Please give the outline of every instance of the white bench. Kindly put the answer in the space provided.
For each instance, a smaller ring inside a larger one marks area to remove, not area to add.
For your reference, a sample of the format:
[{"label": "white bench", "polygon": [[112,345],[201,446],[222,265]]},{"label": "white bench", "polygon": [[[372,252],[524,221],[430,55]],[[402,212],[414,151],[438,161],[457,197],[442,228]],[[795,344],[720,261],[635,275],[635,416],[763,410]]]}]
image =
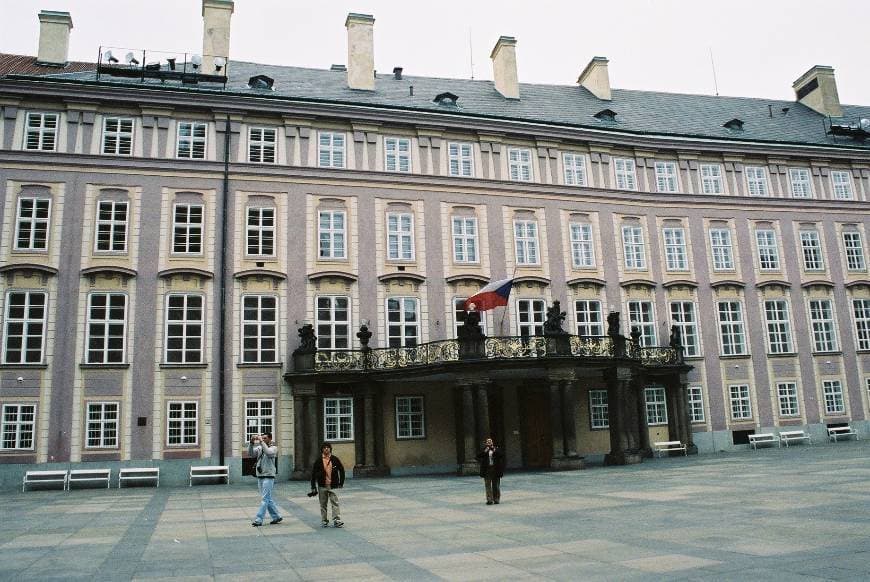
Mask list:
[{"label": "white bench", "polygon": [[758,444],[763,444],[767,443],[771,444],[775,443],[780,446],[780,441],[777,436],[772,433],[757,433],[748,435],[749,443],[752,449],[757,450]]},{"label": "white bench", "polygon": [[70,490],[72,483],[105,482],[106,488],[109,488],[110,476],[111,472],[110,469],[78,469],[74,470],[70,470],[66,485],[67,490]]},{"label": "white bench", "polygon": [[845,437],[854,436],[856,440],[860,440],[858,434],[853,430],[851,426],[842,426],[838,427],[829,427],[827,430],[829,438],[833,442],[837,442],[838,437]]},{"label": "white bench", "polygon": [[654,452],[658,453],[660,457],[664,452],[678,451],[682,451],[686,457],[687,453],[686,446],[680,441],[662,441],[660,442],[654,442],[653,445]]},{"label": "white bench", "polygon": [[149,467],[147,468],[120,468],[118,476],[118,488],[121,488],[123,482],[129,480],[155,480],[155,486],[159,487],[159,477],[160,469],[157,467]]},{"label": "white bench", "polygon": [[806,434],[803,430],[797,430],[793,431],[780,431],[779,434],[780,441],[788,447],[790,442],[795,441],[807,441],[807,443],[811,444],[811,440],[810,436]]},{"label": "white bench", "polygon": [[68,470],[44,470],[42,471],[27,471],[23,477],[22,492],[26,491],[26,485],[34,483],[62,483],[62,489],[66,490],[68,475]]},{"label": "white bench", "polygon": [[194,466],[190,466],[189,486],[192,486],[193,480],[196,479],[205,479],[224,478],[227,485],[229,482],[229,467],[225,465],[221,466]]}]

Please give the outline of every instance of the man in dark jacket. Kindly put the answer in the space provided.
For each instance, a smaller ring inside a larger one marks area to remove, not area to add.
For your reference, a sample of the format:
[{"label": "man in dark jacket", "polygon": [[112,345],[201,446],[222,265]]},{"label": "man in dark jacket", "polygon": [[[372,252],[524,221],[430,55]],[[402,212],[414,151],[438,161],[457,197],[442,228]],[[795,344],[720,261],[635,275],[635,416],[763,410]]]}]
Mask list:
[{"label": "man in dark jacket", "polygon": [[491,437],[486,439],[483,450],[477,456],[480,466],[480,475],[484,480],[487,505],[500,504],[500,480],[504,475],[505,459],[503,451],[495,445]]},{"label": "man in dark jacket", "polygon": [[321,444],[321,457],[315,460],[312,468],[311,485],[311,495],[319,493],[320,508],[322,521],[321,527],[329,527],[327,507],[331,501],[334,527],[339,528],[344,525],[340,518],[340,508],[335,489],[339,489],[343,486],[345,478],[345,471],[340,459],[332,454],[332,446],[328,441]]}]

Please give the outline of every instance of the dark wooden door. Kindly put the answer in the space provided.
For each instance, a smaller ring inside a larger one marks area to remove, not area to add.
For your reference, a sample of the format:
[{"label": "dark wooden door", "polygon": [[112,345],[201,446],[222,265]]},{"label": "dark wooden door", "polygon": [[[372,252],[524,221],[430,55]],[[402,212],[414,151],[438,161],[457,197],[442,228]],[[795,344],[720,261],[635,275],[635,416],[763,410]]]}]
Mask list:
[{"label": "dark wooden door", "polygon": [[527,468],[538,468],[549,467],[552,455],[552,436],[550,424],[549,395],[545,392],[527,392],[523,393],[521,410],[523,431],[523,449],[525,453],[524,463]]}]

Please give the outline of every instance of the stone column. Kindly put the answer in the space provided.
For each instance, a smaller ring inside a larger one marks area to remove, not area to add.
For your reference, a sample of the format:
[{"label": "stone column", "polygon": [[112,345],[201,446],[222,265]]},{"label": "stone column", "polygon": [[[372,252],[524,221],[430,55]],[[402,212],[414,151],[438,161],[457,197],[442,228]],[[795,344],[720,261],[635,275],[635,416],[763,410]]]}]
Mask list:
[{"label": "stone column", "polygon": [[491,436],[490,420],[489,413],[489,402],[487,385],[483,383],[478,383],[477,388],[477,398],[476,415],[477,435],[476,444],[480,444],[487,438]]},{"label": "stone column", "polygon": [[461,435],[462,443],[462,454],[459,460],[459,472],[463,475],[475,475],[479,473],[479,466],[476,458],[474,404],[471,383],[460,383],[456,391],[457,395],[459,399]]},{"label": "stone column", "polygon": [[377,464],[375,452],[374,409],[374,395],[371,393],[367,393],[364,398],[364,424],[365,428],[364,447],[364,465],[373,466]]},{"label": "stone column", "polygon": [[294,468],[292,474],[292,479],[304,479],[306,470],[309,467],[306,465],[305,444],[305,425],[304,400],[302,396],[294,395],[293,399],[294,405]]},{"label": "stone column", "polygon": [[559,463],[557,462],[565,456],[565,449],[563,423],[563,410],[560,386],[561,380],[550,380],[550,418],[552,438],[552,452],[551,467]]},{"label": "stone column", "polygon": [[306,426],[305,430],[306,436],[306,448],[305,457],[306,473],[310,474],[310,468],[319,453],[319,429],[318,424],[319,416],[318,412],[319,398],[315,395],[308,395],[305,397],[306,403]]},{"label": "stone column", "polygon": [[630,422],[633,416],[627,407],[635,407],[634,401],[630,396],[631,383],[633,378],[633,374],[630,368],[618,367],[607,371],[605,377],[608,388],[608,404],[611,444],[611,451],[605,458],[605,465],[617,465],[632,464],[642,462],[642,457],[637,448],[637,443],[639,439],[637,426],[632,426]]},{"label": "stone column", "polygon": [[565,453],[566,457],[577,457],[576,414],[576,386],[573,381],[566,380],[561,383],[561,388],[563,408],[563,422],[565,437]]},{"label": "stone column", "polygon": [[649,436],[649,427],[647,421],[647,414],[645,396],[645,386],[642,378],[638,377],[633,384],[632,389],[636,410],[639,435],[639,446],[642,456],[648,458],[652,458],[653,454]]}]

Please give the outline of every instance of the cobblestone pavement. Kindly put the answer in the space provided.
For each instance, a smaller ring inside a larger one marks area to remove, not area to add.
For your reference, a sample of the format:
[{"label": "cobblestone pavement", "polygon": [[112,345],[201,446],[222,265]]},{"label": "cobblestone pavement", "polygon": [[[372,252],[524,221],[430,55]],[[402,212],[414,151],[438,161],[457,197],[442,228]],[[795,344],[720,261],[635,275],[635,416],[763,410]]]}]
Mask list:
[{"label": "cobblestone pavement", "polygon": [[341,494],[343,529],[321,529],[317,501],[306,497],[307,484],[283,481],[275,488],[284,522],[253,529],[250,524],[258,499],[253,478],[227,485],[202,485],[191,488],[140,488],[18,492],[0,495],[0,580],[85,579],[89,580],[172,579],[209,580],[428,580],[539,579],[576,580],[870,580],[870,442],[860,441],[724,454],[649,460],[640,466],[595,468],[582,471],[508,474],[504,480],[501,505],[485,506],[482,479],[469,477],[433,477],[350,480]]}]

